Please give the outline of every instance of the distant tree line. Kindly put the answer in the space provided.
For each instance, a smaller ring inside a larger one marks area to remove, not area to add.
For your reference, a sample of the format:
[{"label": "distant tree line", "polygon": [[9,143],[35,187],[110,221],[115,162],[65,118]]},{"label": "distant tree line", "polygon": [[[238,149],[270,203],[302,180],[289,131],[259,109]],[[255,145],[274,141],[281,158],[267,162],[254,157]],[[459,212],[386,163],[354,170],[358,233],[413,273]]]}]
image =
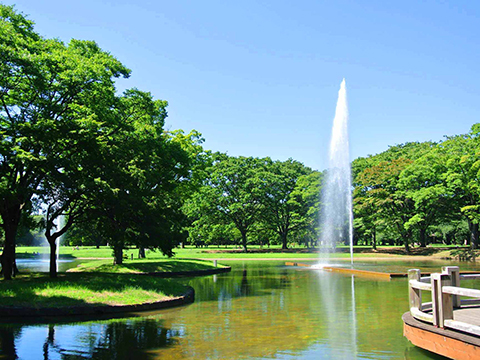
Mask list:
[{"label": "distant tree line", "polygon": [[424,248],[428,243],[467,244],[474,248],[479,247],[480,193],[480,124],[474,124],[468,134],[449,137],[441,142],[408,143],[391,147],[380,154],[354,160],[352,164],[354,184],[354,219],[357,243],[370,244],[374,247],[380,242],[395,245],[403,245],[407,252],[413,244]]},{"label": "distant tree line", "polygon": [[[388,245],[403,246],[408,253],[412,246],[424,247],[431,243],[450,245],[468,245],[473,248],[479,247],[480,198],[480,124],[475,124],[468,134],[449,137],[441,142],[414,142],[393,146],[380,154],[355,159],[352,163],[354,218],[354,244],[367,246]],[[188,228],[190,244],[198,246],[237,244],[246,252],[248,243],[261,245],[280,244],[284,250],[291,243],[318,246],[317,241],[322,230],[318,220],[322,205],[320,196],[324,174],[309,168],[294,160],[274,161],[269,158],[231,157],[224,154],[214,154],[206,168],[203,184],[184,205],[184,210],[191,223]]]},{"label": "distant tree line", "polygon": [[247,243],[254,243],[267,246],[271,243],[280,243],[283,249],[287,248],[289,243],[294,240],[307,244],[316,244],[318,229],[318,216],[321,173],[312,170],[301,163],[290,159],[286,161],[274,161],[269,158],[233,157],[220,153],[212,154],[210,163],[206,168],[203,184],[184,205],[184,210],[190,221],[188,241],[195,246],[237,244],[247,251]]}]

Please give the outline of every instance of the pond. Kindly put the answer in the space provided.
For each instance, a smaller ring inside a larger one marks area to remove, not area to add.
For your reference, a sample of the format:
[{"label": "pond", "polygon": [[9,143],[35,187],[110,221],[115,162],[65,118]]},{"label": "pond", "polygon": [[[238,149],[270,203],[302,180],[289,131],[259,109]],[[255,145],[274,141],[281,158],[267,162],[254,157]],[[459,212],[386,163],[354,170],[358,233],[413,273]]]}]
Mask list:
[{"label": "pond", "polygon": [[[408,310],[407,279],[400,279],[389,281],[375,280],[348,275],[282,266],[283,262],[261,261],[231,261],[232,273],[184,280],[196,290],[196,302],[188,306],[122,319],[84,322],[68,322],[49,324],[0,324],[0,358],[42,359],[278,359],[443,359],[413,346],[403,337],[401,315]],[[367,269],[387,266],[382,262],[365,263],[361,266]],[[439,269],[444,263],[422,263],[425,268]],[[412,265],[407,263],[395,262],[394,267],[404,270]],[[480,269],[475,265],[468,265],[469,269]]]},{"label": "pond", "polygon": [[[50,261],[48,256],[40,256],[32,258],[24,258],[16,259],[16,264],[20,272],[21,271],[44,272],[49,272]],[[59,272],[65,271],[70,268],[77,266],[81,262],[78,260],[68,259],[64,259],[60,258],[57,262],[58,270]]]}]

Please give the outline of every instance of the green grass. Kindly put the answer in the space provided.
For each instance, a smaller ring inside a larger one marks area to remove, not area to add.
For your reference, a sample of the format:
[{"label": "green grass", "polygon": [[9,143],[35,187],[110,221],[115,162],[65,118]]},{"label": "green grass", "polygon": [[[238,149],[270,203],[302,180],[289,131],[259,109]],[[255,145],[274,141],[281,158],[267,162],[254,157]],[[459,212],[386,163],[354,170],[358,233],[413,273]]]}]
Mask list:
[{"label": "green grass", "polygon": [[129,305],[162,300],[180,295],[186,292],[187,287],[179,282],[171,279],[161,279],[157,277],[137,275],[138,273],[149,272],[168,272],[206,270],[215,268],[212,261],[194,260],[160,259],[127,260],[123,265],[113,266],[111,258],[102,260],[91,260],[83,262],[77,267],[66,273],[60,273],[56,279],[50,279],[47,274],[28,273],[19,275],[12,281],[0,281],[0,306],[33,307],[37,308],[112,305]]},{"label": "green grass", "polygon": [[[291,252],[292,250],[297,251],[306,251],[305,247],[299,247],[289,250],[289,252],[281,252],[280,246],[278,246],[263,247],[264,251],[271,251],[273,252],[251,253],[243,253],[240,249],[230,246],[228,248],[222,247],[211,246],[207,248],[196,248],[192,246],[188,246],[184,249],[178,248],[174,249],[175,259],[211,259],[226,258],[230,259],[241,258],[251,258],[255,259],[264,258],[280,258],[284,259],[297,258],[319,258],[318,252]],[[95,246],[85,247],[79,247],[78,251],[75,248],[61,246],[59,255],[63,258],[112,259],[112,249],[103,245],[99,250]],[[32,253],[48,254],[50,250],[46,247],[17,247],[17,258],[32,257]],[[320,255],[323,257],[349,257],[346,247],[337,247],[340,252],[332,253],[324,253]],[[148,259],[169,259],[157,251],[147,251],[146,255]],[[123,252],[130,260],[132,253],[135,260],[138,256],[138,249],[129,249]],[[367,257],[385,256],[384,254],[370,253],[355,253],[355,257]],[[366,250],[370,247],[359,246],[354,248],[357,250]],[[259,250],[260,246],[249,246],[249,250]],[[387,249],[393,247],[377,247],[380,249]],[[238,251],[225,253],[224,250]]]},{"label": "green grass", "polygon": [[129,305],[157,301],[178,296],[185,292],[187,287],[181,283],[168,279],[162,279],[146,276],[133,276],[129,274],[95,273],[68,273],[60,275],[55,279],[51,279],[45,274],[26,274],[20,275],[12,281],[0,281],[0,306],[7,306],[45,308],[80,306],[119,305]]},{"label": "green grass", "polygon": [[[174,249],[175,255],[173,259],[207,259],[284,259],[286,260],[294,258],[307,259],[314,259],[319,257],[326,258],[346,258],[350,257],[347,246],[338,246],[336,252],[332,253],[321,253],[301,247],[297,247],[282,251],[280,245],[276,245],[262,248],[252,245],[249,249],[263,252],[254,252],[244,253],[237,247],[230,246],[226,247],[211,246],[207,248],[197,248],[188,245],[185,249],[179,248]],[[62,246],[60,249],[60,257],[67,259],[113,259],[111,248],[104,246],[99,249],[93,246],[75,248]],[[395,256],[397,257],[402,256],[403,247],[385,246],[377,246],[378,252],[372,252],[371,247],[365,246],[354,246],[354,258]],[[48,254],[49,250],[47,247],[17,247],[17,258],[32,257],[34,253]],[[156,251],[151,251],[147,250],[146,255],[148,260],[163,260],[169,258]],[[128,263],[133,256],[135,262],[138,257],[138,249],[131,248],[124,251]],[[447,247],[445,246],[429,246],[425,255],[429,255],[438,251],[439,247]],[[391,252],[386,254],[385,250]],[[230,252],[223,252],[226,250]]]},{"label": "green grass", "polygon": [[69,272],[90,272],[113,273],[137,273],[160,272],[196,271],[199,270],[209,270],[215,268],[212,261],[196,260],[154,259],[144,259],[140,260],[127,261],[121,265],[113,265],[111,260],[94,260],[80,263],[80,265],[73,269],[69,270]]}]

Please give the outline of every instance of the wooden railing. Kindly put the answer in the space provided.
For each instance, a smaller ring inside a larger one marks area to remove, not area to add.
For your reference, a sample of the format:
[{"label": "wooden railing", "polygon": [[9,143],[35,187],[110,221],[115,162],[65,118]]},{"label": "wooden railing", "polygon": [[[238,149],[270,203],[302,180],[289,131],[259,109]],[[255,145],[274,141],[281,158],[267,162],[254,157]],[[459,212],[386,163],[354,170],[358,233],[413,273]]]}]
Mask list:
[{"label": "wooden railing", "polygon": [[[441,273],[435,273],[423,278],[419,269],[412,269],[408,271],[410,312],[412,316],[419,320],[431,323],[436,327],[445,328],[449,328],[475,334],[480,336],[480,326],[458,321],[454,319],[454,309],[458,309],[470,305],[480,304],[480,290],[460,287],[460,281],[470,279],[480,279],[480,274],[460,275],[459,267],[455,266],[443,267]],[[432,301],[427,303],[422,303],[422,291],[430,291],[432,294]],[[473,298],[475,299],[461,299],[460,296]]]}]

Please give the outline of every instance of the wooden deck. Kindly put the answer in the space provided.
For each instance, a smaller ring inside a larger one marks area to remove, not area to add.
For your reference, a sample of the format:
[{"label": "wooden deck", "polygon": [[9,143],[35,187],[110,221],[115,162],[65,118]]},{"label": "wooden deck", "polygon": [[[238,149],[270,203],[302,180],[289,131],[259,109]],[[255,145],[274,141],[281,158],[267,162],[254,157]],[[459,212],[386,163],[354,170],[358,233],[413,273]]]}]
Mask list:
[{"label": "wooden deck", "polygon": [[460,309],[454,309],[453,314],[453,319],[457,321],[462,321],[460,322],[468,323],[473,325],[480,326],[480,306],[476,305],[478,306],[465,307]]},{"label": "wooden deck", "polygon": [[[403,315],[402,319],[404,323],[404,336],[414,345],[435,353],[452,359],[463,360],[469,360],[480,359],[480,338],[470,334],[454,330],[439,328],[416,319],[408,312]],[[464,316],[469,312],[473,312],[480,313],[480,309],[470,309],[466,311],[461,310],[462,316]]]},{"label": "wooden deck", "polygon": [[[408,273],[409,280],[408,282],[410,311],[404,314],[402,318],[404,322],[404,336],[414,345],[453,359],[467,360],[480,359],[480,290],[462,287],[461,280],[469,280],[480,279],[480,274],[460,274],[458,266],[448,266],[442,268],[441,272],[422,277],[419,269],[411,269]],[[422,303],[422,293],[426,291],[431,292],[431,302]]]}]

